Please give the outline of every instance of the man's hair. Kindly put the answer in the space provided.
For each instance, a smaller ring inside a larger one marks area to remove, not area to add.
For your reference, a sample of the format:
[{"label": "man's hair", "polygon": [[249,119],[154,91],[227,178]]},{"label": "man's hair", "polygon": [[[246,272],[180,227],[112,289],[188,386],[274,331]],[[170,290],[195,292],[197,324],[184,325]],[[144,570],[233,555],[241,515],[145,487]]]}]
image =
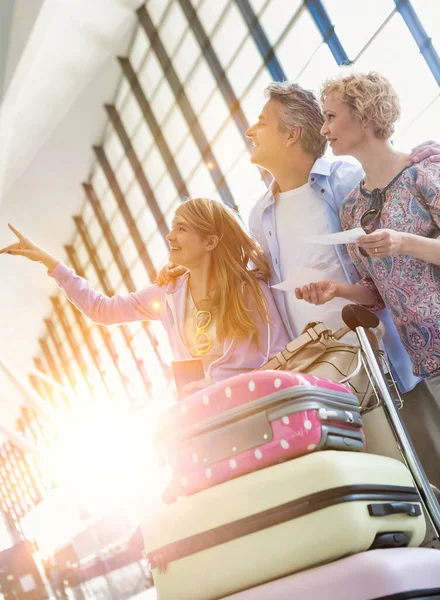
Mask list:
[{"label": "man's hair", "polygon": [[349,106],[353,114],[361,121],[365,120],[372,125],[374,133],[379,139],[389,139],[394,132],[395,124],[400,117],[400,105],[398,96],[388,79],[376,72],[365,73],[353,73],[344,77],[331,78],[324,82],[321,91],[321,99],[323,103],[330,94],[336,94],[341,101]]},{"label": "man's hair", "polygon": [[312,91],[304,89],[296,83],[286,81],[282,82],[273,82],[266,88],[265,93],[267,98],[279,102],[281,106],[279,114],[279,125],[281,131],[291,130],[296,127],[299,127],[301,131],[301,141],[304,151],[312,155],[317,158],[323,155],[325,151],[327,142],[320,132],[324,122],[322,111],[315,95]]}]

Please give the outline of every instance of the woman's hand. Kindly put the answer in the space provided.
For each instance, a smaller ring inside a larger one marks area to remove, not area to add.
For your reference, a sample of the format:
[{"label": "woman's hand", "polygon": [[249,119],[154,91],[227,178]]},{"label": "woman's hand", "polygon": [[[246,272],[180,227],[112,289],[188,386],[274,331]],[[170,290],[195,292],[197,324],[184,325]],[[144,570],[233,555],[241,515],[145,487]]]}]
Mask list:
[{"label": "woman's hand", "polygon": [[406,236],[405,232],[401,232],[390,229],[379,229],[372,233],[361,237],[356,242],[358,246],[364,249],[368,254],[374,258],[382,258],[406,253],[405,248]]},{"label": "woman's hand", "polygon": [[18,239],[19,241],[0,249],[0,254],[7,254],[21,256],[25,257],[32,261],[43,263],[51,272],[54,269],[58,261],[51,255],[31,241],[30,239],[26,237],[17,229],[10,224],[8,226]]},{"label": "woman's hand", "polygon": [[297,299],[302,299],[310,303],[317,305],[321,305],[330,301],[339,295],[338,282],[327,280],[326,280],[306,285],[301,288],[295,288],[295,294]]},{"label": "woman's hand", "polygon": [[214,379],[208,378],[203,379],[199,380],[186,384],[182,389],[182,397],[185,398],[190,395],[215,383]]},{"label": "woman's hand", "polygon": [[165,264],[159,272],[154,283],[160,286],[167,285],[172,279],[177,278],[184,274],[188,270],[184,267],[176,264],[172,262]]}]

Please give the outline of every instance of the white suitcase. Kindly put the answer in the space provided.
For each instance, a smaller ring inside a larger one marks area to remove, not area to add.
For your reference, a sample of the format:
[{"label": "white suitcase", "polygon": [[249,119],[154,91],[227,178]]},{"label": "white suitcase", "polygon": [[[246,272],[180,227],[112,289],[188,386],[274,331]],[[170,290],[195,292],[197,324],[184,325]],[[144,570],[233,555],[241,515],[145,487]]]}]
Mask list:
[{"label": "white suitcase", "polygon": [[301,457],[237,478],[178,501],[172,505],[164,507],[143,524],[145,545],[159,600],[213,600],[307,568],[375,547],[402,545],[419,546],[425,536],[425,521],[420,509],[419,497],[407,468],[401,463],[387,457],[340,451],[327,451]]}]

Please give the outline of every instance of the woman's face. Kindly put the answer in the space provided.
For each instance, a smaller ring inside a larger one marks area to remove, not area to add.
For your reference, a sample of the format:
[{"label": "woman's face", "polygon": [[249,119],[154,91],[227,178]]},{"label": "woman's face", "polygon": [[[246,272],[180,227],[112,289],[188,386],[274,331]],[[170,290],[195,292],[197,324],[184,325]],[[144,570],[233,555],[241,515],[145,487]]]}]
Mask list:
[{"label": "woman's face", "polygon": [[351,109],[346,103],[342,102],[336,94],[329,94],[324,103],[323,109],[324,119],[324,123],[321,129],[321,133],[328,141],[332,150],[335,155],[356,155],[356,150],[365,142],[367,133],[366,129],[358,118],[354,116]]},{"label": "woman's face", "polygon": [[167,237],[170,249],[169,260],[175,263],[189,268],[199,263],[206,258],[208,251],[211,249],[209,240],[203,238],[193,230],[182,220],[176,215],[173,220],[172,224],[172,228]]}]

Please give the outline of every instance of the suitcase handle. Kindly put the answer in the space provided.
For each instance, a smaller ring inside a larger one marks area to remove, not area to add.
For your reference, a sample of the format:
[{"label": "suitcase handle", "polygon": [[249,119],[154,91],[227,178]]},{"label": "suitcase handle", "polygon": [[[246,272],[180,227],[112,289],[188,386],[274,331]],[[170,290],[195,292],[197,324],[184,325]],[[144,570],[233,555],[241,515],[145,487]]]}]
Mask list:
[{"label": "suitcase handle", "polygon": [[421,509],[419,504],[415,504],[408,502],[393,502],[391,503],[385,503],[369,504],[368,509],[370,516],[376,517],[380,517],[387,516],[395,514],[403,514],[412,517],[416,517],[421,515]]}]

